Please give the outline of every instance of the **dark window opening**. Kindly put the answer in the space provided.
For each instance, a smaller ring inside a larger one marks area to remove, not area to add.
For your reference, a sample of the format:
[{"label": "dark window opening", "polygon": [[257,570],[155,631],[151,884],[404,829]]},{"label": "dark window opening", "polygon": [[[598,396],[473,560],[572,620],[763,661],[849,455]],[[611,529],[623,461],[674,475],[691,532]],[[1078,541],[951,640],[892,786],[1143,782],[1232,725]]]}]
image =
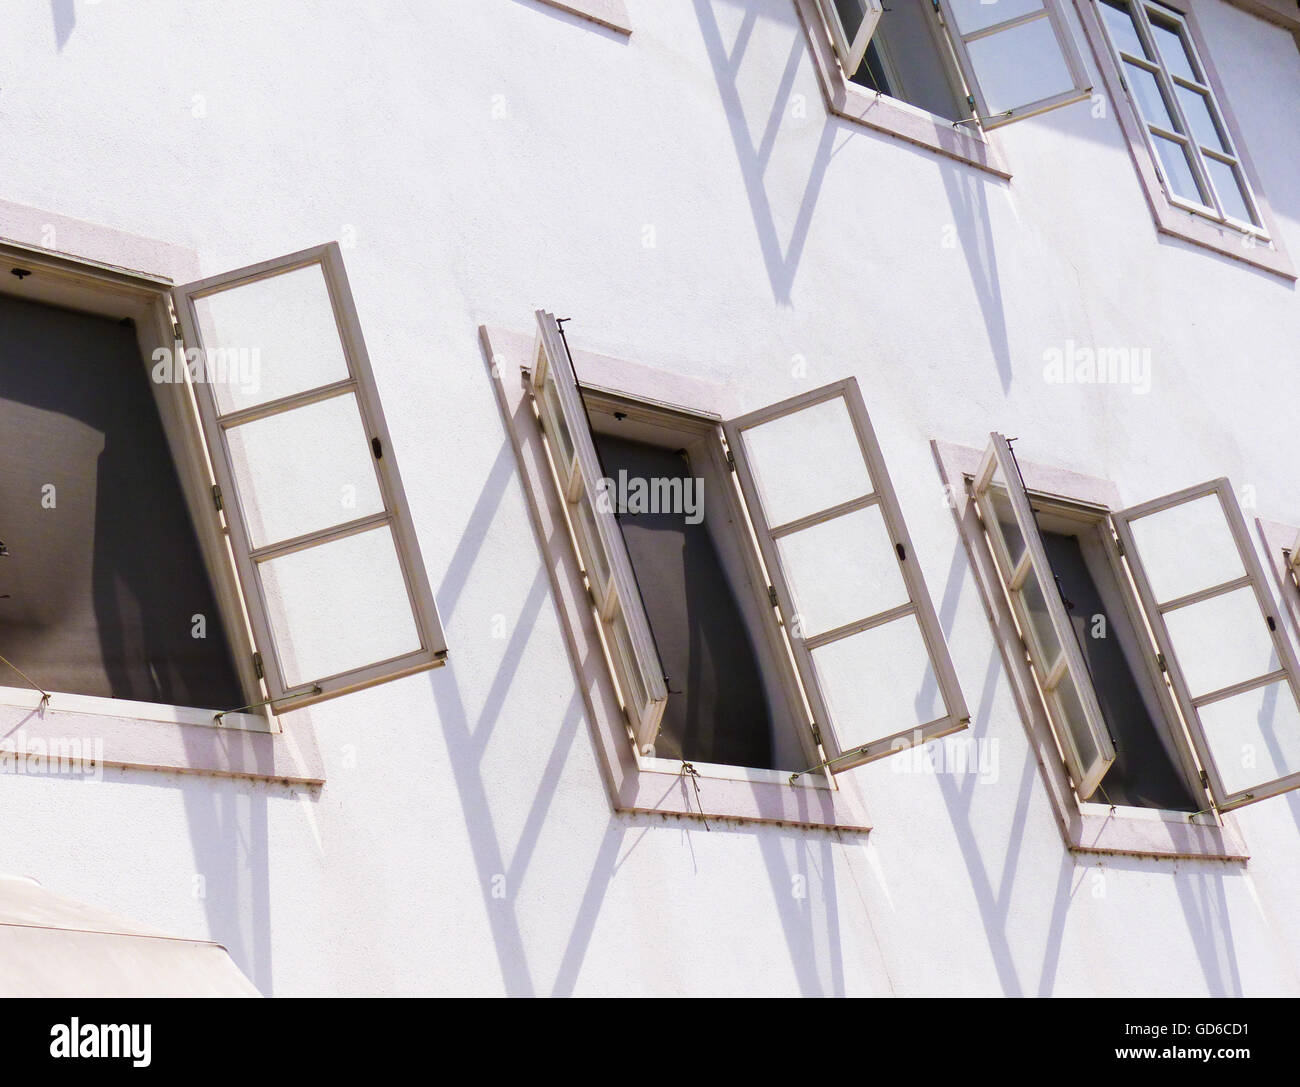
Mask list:
[{"label": "dark window opening", "polygon": [[[134,330],[130,324],[0,295],[0,535],[10,554],[0,559],[0,652],[48,691],[226,710],[245,702]],[[27,686],[0,663],[0,686]]]},{"label": "dark window opening", "polygon": [[862,62],[850,78],[856,83],[954,121],[969,117],[971,112],[963,106],[963,96],[955,85],[953,72],[929,17],[922,6],[923,0],[893,0],[892,5],[883,12]]},{"label": "dark window opening", "polygon": [[[1119,608],[1108,605],[1098,579],[1113,580],[1096,559],[1090,562],[1078,535],[1044,531],[1041,535],[1050,565],[1068,607],[1067,612],[1088,669],[1099,705],[1118,753],[1093,797],[1082,798],[1122,805],[1191,812],[1200,808],[1164,743],[1155,715],[1159,712],[1146,698],[1128,653],[1135,652],[1137,635]],[[1134,648],[1125,650],[1125,640]],[[1104,627],[1096,620],[1103,615]]]},{"label": "dark window opening", "polygon": [[[684,510],[649,512],[621,512],[618,518],[668,682],[669,693],[655,750],[656,757],[775,770],[773,719],[756,649],[706,519],[693,523]],[[597,433],[594,437],[606,476],[615,480],[623,470],[629,479],[692,479],[693,473],[686,453]]]}]

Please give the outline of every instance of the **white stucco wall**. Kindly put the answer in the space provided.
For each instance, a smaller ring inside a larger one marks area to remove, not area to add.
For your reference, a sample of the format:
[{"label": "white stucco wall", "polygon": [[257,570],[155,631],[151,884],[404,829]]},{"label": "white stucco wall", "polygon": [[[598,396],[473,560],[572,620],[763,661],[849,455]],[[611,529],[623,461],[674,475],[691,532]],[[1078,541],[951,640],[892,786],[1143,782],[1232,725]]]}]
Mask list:
[{"label": "white stucco wall", "polygon": [[[530,0],[431,0],[420,5],[57,0],[7,10],[0,110],[1,199],[197,251],[204,276],[339,238],[450,649],[450,665],[309,709],[329,778],[323,789],[113,770],[102,783],[0,776],[0,868],[170,931],[220,940],[264,993],[1300,994],[1300,945],[1289,914],[1300,887],[1300,798],[1277,798],[1239,813],[1249,864],[1071,856],[1062,844],[929,451],[930,438],[981,446],[993,428],[1018,437],[1021,457],[1113,480],[1128,503],[1225,474],[1272,520],[1300,524],[1292,406],[1300,393],[1300,311],[1292,283],[1157,234],[1116,120],[1080,104],[996,132],[1011,183],[828,115],[791,0],[629,0],[630,39]],[[867,836],[612,815],[477,338],[479,323],[527,330],[537,305],[573,318],[567,333],[580,346],[733,387],[748,410],[854,373],[860,381],[975,719],[974,735],[999,742],[998,781],[897,773],[887,760],[854,772],[876,828]],[[1300,53],[1287,33],[1216,0],[1193,3],[1290,252],[1300,254],[1300,133]],[[1045,384],[1042,353],[1065,343],[1152,348],[1152,392]]]}]

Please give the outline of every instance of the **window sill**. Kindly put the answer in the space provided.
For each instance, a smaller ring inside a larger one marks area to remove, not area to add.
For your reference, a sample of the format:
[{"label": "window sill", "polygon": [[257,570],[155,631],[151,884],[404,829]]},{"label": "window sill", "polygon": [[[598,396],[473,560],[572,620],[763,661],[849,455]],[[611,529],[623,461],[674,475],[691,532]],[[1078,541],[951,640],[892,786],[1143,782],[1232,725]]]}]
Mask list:
[{"label": "window sill", "polygon": [[[682,762],[638,757],[628,734],[626,719],[609,678],[581,571],[570,549],[563,514],[550,482],[546,451],[521,372],[531,357],[532,342],[528,336],[480,327],[481,340],[500,409],[517,462],[520,479],[592,734],[610,801],[615,811],[859,831],[870,830],[852,783],[819,779],[789,783],[789,773],[696,764],[697,777],[684,773]],[[643,368],[576,351],[575,364],[585,384],[637,393],[626,379]],[[707,397],[693,408],[715,403]]]},{"label": "window sill", "polygon": [[[975,475],[983,454],[977,449],[932,441],[931,447],[954,514],[980,598],[990,622],[1030,745],[1040,768],[1064,844],[1069,851],[1082,854],[1113,854],[1172,859],[1197,859],[1245,862],[1250,856],[1231,813],[1190,815],[1185,813],[1080,802],[1071,785],[1027,663],[1009,607],[1000,588],[993,559],[984,541],[975,506],[966,491],[965,480]],[[1045,470],[1028,464],[1022,465],[1027,489],[1114,510],[1122,506],[1117,488],[1110,482],[1062,470]]]},{"label": "window sill", "polygon": [[0,688],[0,773],[33,773],[15,766],[15,760],[47,755],[54,759],[75,752],[81,763],[123,768],[242,777],[312,785],[324,784],[324,766],[309,723],[291,717],[268,719],[250,714],[227,714],[218,725],[212,711],[56,693],[42,710],[40,693],[20,688]]},{"label": "window sill", "polygon": [[624,0],[540,0],[540,2],[578,16],[621,34],[631,35],[632,27]]},{"label": "window sill", "polygon": [[837,60],[814,0],[794,0],[806,33],[814,65],[828,110],[833,114],[979,168],[1007,180],[1012,176],[998,151],[988,142],[983,133],[966,131],[968,126],[955,127],[951,121],[853,83],[845,75]]}]

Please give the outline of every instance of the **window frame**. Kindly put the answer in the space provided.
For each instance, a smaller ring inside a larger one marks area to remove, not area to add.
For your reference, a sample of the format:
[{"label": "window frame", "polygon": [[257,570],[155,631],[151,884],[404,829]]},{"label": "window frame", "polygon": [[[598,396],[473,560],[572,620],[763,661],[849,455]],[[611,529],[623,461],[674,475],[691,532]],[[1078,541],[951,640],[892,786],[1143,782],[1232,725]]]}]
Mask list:
[{"label": "window frame", "polygon": [[[1282,241],[1269,201],[1241,135],[1242,129],[1234,114],[1191,6],[1184,0],[1136,0],[1140,3],[1154,2],[1182,20],[1207,90],[1211,95],[1261,221],[1260,227],[1245,230],[1206,214],[1207,209],[1175,196],[1166,186],[1148,130],[1120,68],[1119,56],[1098,7],[1101,0],[1074,0],[1107,96],[1114,108],[1158,233],[1182,240],[1294,281],[1298,276]],[[1172,106],[1182,115],[1176,96]],[[1168,94],[1162,82],[1162,94]]]},{"label": "window frame", "polygon": [[792,0],[803,27],[826,107],[830,113],[978,168],[1007,181],[1013,175],[1000,151],[977,125],[959,124],[904,101],[853,82],[844,71],[835,51],[830,32],[816,0]]},{"label": "window frame", "polygon": [[[1277,605],[1268,590],[1265,576],[1229,480],[1222,477],[1116,511],[1113,517],[1148,622],[1167,664],[1171,683],[1190,741],[1204,770],[1211,799],[1218,810],[1227,811],[1300,788],[1300,770],[1279,779],[1260,783],[1254,791],[1240,790],[1231,794],[1225,787],[1198,712],[1201,705],[1223,701],[1273,682],[1286,682],[1300,708],[1300,664]],[[1245,570],[1243,578],[1203,589],[1184,599],[1192,605],[1249,585],[1280,661],[1273,673],[1194,698],[1172,644],[1164,614],[1183,604],[1182,600],[1158,602],[1131,526],[1133,521],[1211,496],[1216,497]]]},{"label": "window frame", "polygon": [[[974,498],[992,545],[991,550],[1020,627],[1033,672],[1059,739],[1068,770],[1081,797],[1091,797],[1116,758],[1116,748],[1103,717],[1075,633],[1066,615],[1031,506],[1033,499],[1020,483],[1018,467],[1004,436],[994,433],[973,480]],[[1097,759],[1086,767],[1069,722],[1062,718],[1061,700],[1055,692],[1066,681],[1072,682]],[[1011,553],[988,493],[999,470],[1006,481],[1006,496],[1025,548],[1018,561]],[[1045,649],[1025,604],[1023,588],[1031,578],[1036,579],[1057,644],[1055,658]]]},{"label": "window frame", "polygon": [[[338,243],[332,242],[171,288],[184,348],[205,351],[195,304],[207,297],[313,266],[321,268],[349,377],[248,407],[222,412],[210,384],[191,382],[217,488],[219,514],[226,520],[226,540],[237,568],[255,646],[257,670],[273,712],[283,713],[445,664],[447,645],[414,528]],[[258,565],[384,527],[390,530],[414,625],[422,643],[419,649],[395,658],[359,665],[346,671],[288,686]],[[231,428],[347,395],[353,395],[367,436],[379,443],[380,455],[370,455],[383,505],[382,513],[339,523],[298,536],[257,546],[245,521],[227,436]]]},{"label": "window frame", "polygon": [[[806,638],[800,631],[790,631],[789,642],[814,715],[814,737],[825,752],[831,772],[838,774],[921,743],[951,735],[969,727],[971,717],[890,476],[855,377],[850,377],[723,422],[746,505],[782,614],[791,617],[798,615],[796,597],[777,550],[778,538],[866,508],[878,507],[895,552],[887,560],[896,562],[909,601],[903,605]],[[945,710],[945,716],[857,745],[843,746],[812,655],[813,649],[910,616],[916,620]],[[762,501],[760,483],[744,451],[743,432],[836,399],[843,399],[874,492],[783,525],[768,525]]]},{"label": "window frame", "polygon": [[632,27],[625,0],[539,0],[539,2],[589,21],[609,30],[625,35],[632,34]]},{"label": "window frame", "polygon": [[883,11],[881,0],[860,0],[864,7],[862,23],[851,40],[834,0],[818,0],[818,5],[830,33],[835,50],[845,71],[852,72],[862,63]]},{"label": "window frame", "polygon": [[[1246,863],[1250,856],[1234,812],[1212,809],[1207,791],[1196,781],[1193,796],[1206,795],[1207,810],[1192,813],[1081,801],[1068,776],[1052,724],[1048,718],[978,512],[971,487],[985,455],[983,450],[933,439],[930,445],[957,531],[1009,681],[1019,717],[1036,758],[1065,848],[1074,853],[1206,859]],[[1106,515],[1125,508],[1114,482],[1023,460],[1018,463],[1029,494]],[[1140,630],[1141,617],[1132,611],[1131,593],[1123,593],[1130,621]],[[1192,785],[1194,780],[1186,758],[1176,763]],[[1190,739],[1177,746],[1184,747],[1191,751]],[[1151,676],[1152,663],[1147,660],[1147,677]],[[1119,557],[1110,555],[1113,569]]]},{"label": "window frame", "polygon": [[[857,784],[848,777],[821,772],[805,773],[792,782],[789,772],[695,763],[687,775],[684,764],[641,755],[630,739],[628,723],[607,666],[586,579],[571,545],[567,520],[552,478],[550,454],[531,399],[530,365],[536,335],[480,326],[480,344],[523,485],[526,508],[548,575],[563,634],[611,805],[614,811],[709,820],[719,819],[860,832],[871,828]],[[733,405],[733,391],[691,378],[650,369],[634,362],[575,349],[571,354],[583,388],[692,416],[715,428]]]},{"label": "window frame", "polygon": [[[267,711],[227,712],[217,721],[211,709],[52,692],[48,700],[30,687],[12,687],[8,676],[0,685],[0,733],[20,731],[30,739],[53,744],[102,744],[102,764],[107,767],[246,777],[312,786],[324,784],[324,767],[309,716],[279,718]],[[0,257],[34,274],[5,283],[6,295],[80,311],[134,320],[146,375],[151,371],[160,351],[173,352],[175,345],[170,276],[131,268],[133,262],[163,263],[187,272],[198,264],[191,252],[91,224],[68,222],[68,231],[76,235],[78,248],[94,251],[95,257],[56,251],[22,241],[0,237]],[[185,381],[149,382],[217,607],[217,618],[228,641],[240,686],[251,704],[260,689],[253,664],[254,647],[235,568],[214,513],[210,468],[188,377]],[[59,229],[61,218],[41,212],[32,217],[33,229],[47,231],[51,218]]]}]

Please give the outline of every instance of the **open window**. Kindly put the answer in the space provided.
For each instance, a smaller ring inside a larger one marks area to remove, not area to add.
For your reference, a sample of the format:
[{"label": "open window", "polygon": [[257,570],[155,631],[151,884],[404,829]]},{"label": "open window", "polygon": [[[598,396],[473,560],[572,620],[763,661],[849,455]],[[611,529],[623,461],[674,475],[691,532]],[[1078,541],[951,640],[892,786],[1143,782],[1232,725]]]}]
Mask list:
[{"label": "open window", "polygon": [[174,298],[215,479],[214,500],[224,520],[257,649],[257,670],[274,710],[288,710],[444,663],[446,646],[410,517],[337,244],[330,244],[174,289]]},{"label": "open window", "polygon": [[976,0],[898,0],[890,9],[878,10],[871,0],[821,0],[822,15],[843,71],[850,80],[958,123],[972,119],[987,130],[1078,101],[1091,94],[1091,84],[1060,0],[1002,0],[994,5]]},{"label": "open window", "polygon": [[[539,310],[539,329],[529,385],[550,446],[554,475],[601,627],[608,659],[638,749],[650,753],[676,719],[675,698],[720,716],[691,693],[699,672],[721,658],[740,686],[767,688],[768,713],[749,713],[754,728],[776,726],[770,769],[841,771],[967,727],[970,718],[855,379],[849,379],[728,422],[621,401],[607,390],[580,390],[556,318]],[[631,523],[623,501],[631,466],[644,463],[663,489],[685,469],[714,499],[701,507],[719,557],[714,568],[684,535],[659,548],[647,535],[683,532],[680,524]],[[708,624],[681,619],[692,603],[684,598],[725,581],[731,591],[709,609],[733,612],[749,633],[749,649],[708,634]],[[665,747],[685,760],[711,759],[670,737]],[[683,565],[709,570],[692,582],[679,580]],[[664,659],[681,661],[665,674]]]},{"label": "open window", "polygon": [[1137,587],[1216,806],[1224,810],[1300,788],[1300,666],[1281,622],[1236,499],[1227,480],[1219,479],[1116,513],[1115,526],[1127,552]]},{"label": "open window", "polygon": [[1229,482],[1220,479],[1123,510],[1084,507],[1052,495],[1029,495],[1005,437],[994,433],[971,486],[987,538],[1071,782],[1079,799],[1196,812],[1211,805],[1222,812],[1300,786],[1300,718],[1295,653],[1280,624]]}]

